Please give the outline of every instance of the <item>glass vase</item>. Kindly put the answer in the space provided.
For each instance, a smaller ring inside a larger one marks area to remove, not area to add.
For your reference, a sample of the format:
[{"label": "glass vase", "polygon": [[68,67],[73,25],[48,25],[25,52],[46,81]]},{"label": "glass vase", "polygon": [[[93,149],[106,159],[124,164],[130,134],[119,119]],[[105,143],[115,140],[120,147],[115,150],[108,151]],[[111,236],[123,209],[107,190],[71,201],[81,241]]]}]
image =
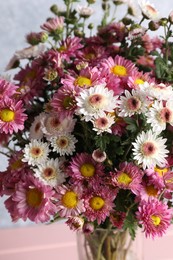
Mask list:
[{"label": "glass vase", "polygon": [[103,229],[97,229],[91,234],[85,234],[81,232],[77,232],[77,240],[78,254],[79,260],[138,260],[135,254],[132,250],[132,241],[128,231],[119,231]]}]

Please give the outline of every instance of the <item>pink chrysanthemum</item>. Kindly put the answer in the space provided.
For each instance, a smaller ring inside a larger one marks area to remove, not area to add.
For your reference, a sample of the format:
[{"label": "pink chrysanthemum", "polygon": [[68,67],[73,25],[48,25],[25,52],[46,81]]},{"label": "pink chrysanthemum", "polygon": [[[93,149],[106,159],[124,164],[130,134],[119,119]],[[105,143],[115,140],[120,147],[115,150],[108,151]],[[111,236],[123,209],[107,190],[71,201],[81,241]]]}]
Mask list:
[{"label": "pink chrysanthemum", "polygon": [[85,211],[85,209],[82,197],[82,188],[80,187],[68,187],[64,185],[62,185],[57,187],[57,192],[56,197],[58,201],[57,201],[56,205],[58,214],[62,217],[65,217],[76,216],[80,214]]},{"label": "pink chrysanthemum", "polygon": [[62,41],[58,50],[61,55],[61,56],[64,60],[69,61],[71,57],[75,57],[75,55],[76,51],[82,48],[84,46],[81,43],[81,39],[77,37],[72,37],[74,38],[68,37],[66,39]]},{"label": "pink chrysanthemum", "polygon": [[111,57],[110,57],[102,62],[102,66],[105,68],[107,68],[108,72],[113,74],[114,76],[122,78],[126,78],[130,76],[137,68],[135,68],[135,64],[121,56],[117,55],[114,59]]},{"label": "pink chrysanthemum", "polygon": [[5,96],[10,97],[11,97],[18,92],[16,92],[16,91],[18,87],[9,82],[4,79],[0,79],[0,100],[4,98]]},{"label": "pink chrysanthemum", "polygon": [[131,163],[124,162],[120,164],[119,169],[118,171],[114,172],[111,173],[111,184],[120,188],[121,189],[130,189],[134,194],[138,194],[138,193],[141,188],[141,184],[143,175],[143,171],[141,171],[139,167],[138,167],[132,163]]},{"label": "pink chrysanthemum", "polygon": [[21,100],[20,101],[16,101],[10,98],[6,97],[5,97],[1,100],[0,107],[0,133],[3,133],[8,134],[8,133],[12,134],[13,132],[17,132],[24,129],[24,123],[27,118],[27,116],[28,115],[24,114],[23,104]]},{"label": "pink chrysanthemum", "polygon": [[64,17],[54,17],[56,18],[52,18],[47,21],[47,22],[40,26],[41,28],[42,29],[47,31],[51,33],[51,32],[60,33],[63,31],[64,25]]},{"label": "pink chrysanthemum", "polygon": [[154,79],[151,78],[149,73],[145,73],[136,71],[135,72],[134,71],[130,77],[129,77],[127,81],[127,85],[131,88],[135,89],[139,89],[139,85],[144,84],[146,82],[150,83],[154,82]]},{"label": "pink chrysanthemum", "polygon": [[172,217],[172,209],[169,209],[167,205],[162,202],[157,200],[157,199],[152,198],[147,201],[144,200],[139,204],[138,211],[136,214],[139,223],[143,225],[146,237],[150,237],[150,235],[153,239],[155,236],[161,236],[165,233],[166,229],[170,226]]},{"label": "pink chrysanthemum", "polygon": [[55,92],[51,101],[51,105],[55,111],[56,111],[62,115],[64,116],[62,117],[72,116],[74,113],[77,106],[76,103],[77,103],[75,98],[78,94],[79,93],[79,89],[77,87],[73,86],[74,87],[64,85]]},{"label": "pink chrysanthemum", "polygon": [[65,78],[61,80],[62,84],[66,85],[70,87],[74,88],[74,86],[80,87],[81,88],[85,87],[86,88],[100,84],[104,83],[105,81],[104,77],[102,77],[100,72],[97,67],[87,67],[83,69],[79,72],[79,74],[74,73],[74,72],[70,74],[65,75]]},{"label": "pink chrysanthemum", "polygon": [[18,215],[25,221],[27,218],[34,222],[38,223],[41,222],[46,222],[50,220],[51,215],[55,214],[56,210],[56,206],[53,202],[55,193],[51,187],[47,185],[45,185],[37,179],[33,177],[32,173],[30,174],[28,173],[24,181],[19,181],[19,182],[16,186],[16,190],[12,197],[13,201],[13,203],[15,206],[17,210]]},{"label": "pink chrysanthemum", "polygon": [[96,188],[96,189],[85,195],[85,199],[84,202],[86,210],[84,214],[88,221],[94,221],[96,220],[98,224],[101,224],[101,222],[104,222],[107,216],[108,217],[109,216],[114,207],[114,203],[113,202],[116,196],[117,192],[114,190],[109,189],[107,186],[100,186]]},{"label": "pink chrysanthemum", "polygon": [[76,231],[82,230],[82,228],[84,224],[84,219],[80,217],[76,216],[72,216],[74,217],[68,217],[67,221],[66,222],[66,223],[69,227],[71,230]]},{"label": "pink chrysanthemum", "polygon": [[91,180],[97,176],[102,176],[104,173],[104,168],[102,164],[101,163],[97,163],[92,157],[92,155],[85,153],[80,153],[82,154],[78,154],[74,157],[73,157],[67,170],[69,176],[71,176],[74,181],[84,181],[86,180],[90,182]]}]

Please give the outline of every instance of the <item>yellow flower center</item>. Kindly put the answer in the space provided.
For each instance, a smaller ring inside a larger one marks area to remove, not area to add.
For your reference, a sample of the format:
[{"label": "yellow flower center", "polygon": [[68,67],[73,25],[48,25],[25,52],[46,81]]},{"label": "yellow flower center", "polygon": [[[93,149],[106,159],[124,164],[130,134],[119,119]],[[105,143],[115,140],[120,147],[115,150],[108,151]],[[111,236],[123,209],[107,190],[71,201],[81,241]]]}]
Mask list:
[{"label": "yellow flower center", "polygon": [[34,79],[36,76],[36,71],[32,70],[28,72],[24,78],[23,82],[25,82],[25,83],[32,79]]},{"label": "yellow flower center", "polygon": [[74,104],[74,100],[71,98],[73,97],[67,96],[63,99],[63,103],[62,104],[65,109],[67,109],[73,106]]},{"label": "yellow flower center", "polygon": [[35,188],[31,189],[29,189],[26,193],[26,201],[29,206],[34,207],[39,207],[42,201],[43,197],[43,193],[37,189]]},{"label": "yellow flower center", "polygon": [[75,208],[78,202],[78,197],[76,193],[72,191],[67,191],[62,197],[62,203],[65,207],[70,208]]},{"label": "yellow flower center", "polygon": [[21,160],[22,159],[19,159],[17,160],[11,164],[10,165],[10,166],[12,170],[16,170],[21,168],[23,164]]},{"label": "yellow flower center", "polygon": [[152,221],[155,226],[158,226],[159,225],[161,221],[160,217],[154,215],[152,216],[151,217]]},{"label": "yellow flower center", "polygon": [[91,86],[92,83],[90,79],[86,77],[80,76],[75,80],[74,85],[76,86],[77,85],[81,87],[86,86]]},{"label": "yellow flower center", "polygon": [[155,166],[154,171],[157,172],[160,177],[164,177],[163,176],[167,171],[168,173],[168,168],[162,168],[156,167]]},{"label": "yellow flower center", "polygon": [[57,138],[56,143],[59,148],[64,149],[68,147],[69,145],[69,140],[64,136],[60,136],[62,137]]},{"label": "yellow flower center", "polygon": [[129,177],[129,175],[123,172],[118,176],[117,180],[119,184],[122,184],[127,185],[131,183],[132,179],[132,178]]},{"label": "yellow flower center", "polygon": [[133,82],[138,85],[140,84],[144,84],[144,81],[142,79],[138,78]]},{"label": "yellow flower center", "polygon": [[118,65],[115,66],[111,69],[113,73],[114,74],[118,76],[127,76],[127,70],[124,66]]},{"label": "yellow flower center", "polygon": [[10,122],[14,120],[15,115],[14,111],[11,110],[7,108],[3,109],[0,111],[0,119],[4,122]]},{"label": "yellow flower center", "polygon": [[92,197],[89,202],[91,208],[95,210],[99,210],[102,209],[105,203],[105,201],[99,196],[94,196],[96,197]]},{"label": "yellow flower center", "polygon": [[63,45],[59,47],[58,50],[60,52],[66,51],[68,49]]},{"label": "yellow flower center", "polygon": [[43,154],[42,148],[41,150],[40,147],[32,147],[32,150],[31,148],[30,153],[33,158],[37,158],[42,156]]},{"label": "yellow flower center", "polygon": [[148,185],[150,186],[146,186],[146,188],[145,188],[148,195],[151,196],[155,196],[153,197],[157,196],[158,190],[152,185]]},{"label": "yellow flower center", "polygon": [[82,175],[82,176],[87,177],[92,177],[95,173],[95,166],[94,168],[93,164],[89,163],[86,163],[82,165],[80,169],[80,171]]}]

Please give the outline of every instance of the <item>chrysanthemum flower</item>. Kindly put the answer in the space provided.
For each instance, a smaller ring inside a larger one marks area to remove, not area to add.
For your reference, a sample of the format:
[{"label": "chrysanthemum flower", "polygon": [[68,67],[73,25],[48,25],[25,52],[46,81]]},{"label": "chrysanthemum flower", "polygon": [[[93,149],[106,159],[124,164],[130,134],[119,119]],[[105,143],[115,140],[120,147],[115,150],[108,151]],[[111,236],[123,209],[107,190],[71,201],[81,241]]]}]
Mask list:
[{"label": "chrysanthemum flower", "polygon": [[48,160],[39,165],[38,164],[38,168],[34,168],[35,176],[39,178],[44,184],[49,185],[53,187],[54,187],[61,184],[65,181],[65,177],[64,174],[60,168],[59,161],[58,159],[51,159],[49,160]]},{"label": "chrysanthemum flower", "polygon": [[171,224],[172,214],[172,209],[169,209],[167,205],[162,202],[157,200],[157,199],[152,198],[147,201],[143,200],[142,200],[140,204],[139,203],[138,211],[136,215],[138,220],[139,220],[139,223],[143,225],[146,237],[150,237],[154,238],[156,236],[162,236],[170,225]]},{"label": "chrysanthemum flower", "polygon": [[134,71],[130,77],[128,77],[127,82],[127,84],[130,88],[135,89],[140,89],[140,85],[142,85],[146,82],[151,83],[155,80],[151,78],[149,73],[145,73],[136,71],[135,72]]},{"label": "chrysanthemum flower", "polygon": [[25,145],[24,152],[24,156],[22,160],[23,162],[27,162],[28,164],[33,166],[36,165],[41,164],[47,159],[49,151],[48,143],[45,143],[41,141],[34,139],[32,139],[29,144]]},{"label": "chrysanthemum flower", "polygon": [[85,89],[80,92],[80,96],[76,97],[77,103],[78,108],[76,113],[80,115],[83,115],[83,118],[87,121],[89,121],[92,117],[97,116],[102,116],[103,112],[113,112],[117,105],[117,99],[118,97],[114,95],[113,91],[109,91],[104,85],[97,85],[97,86],[89,88],[90,89]]},{"label": "chrysanthemum flower", "polygon": [[74,119],[70,116],[68,116],[64,117],[62,114],[58,115],[54,113],[55,114],[47,113],[44,118],[42,125],[42,129],[43,133],[47,138],[48,139],[52,137],[58,135],[56,134],[64,133],[62,132],[70,133],[73,131],[76,121],[76,119]]},{"label": "chrysanthemum flower", "polygon": [[42,29],[47,31],[51,33],[53,32],[57,33],[61,33],[63,31],[64,25],[64,17],[60,16],[61,17],[57,17],[49,19],[47,22],[40,26],[41,28]]},{"label": "chrysanthemum flower", "polygon": [[154,5],[149,2],[150,1],[143,0],[139,0],[138,2],[142,12],[145,17],[152,20],[153,21],[158,21],[160,18],[159,12],[155,9]]},{"label": "chrysanthemum flower", "polygon": [[0,100],[4,98],[5,96],[10,97],[11,97],[16,93],[17,93],[16,91],[18,87],[4,79],[1,79],[0,77]]},{"label": "chrysanthemum flower", "polygon": [[76,9],[80,16],[86,18],[90,17],[94,12],[94,11],[91,7],[78,5]]},{"label": "chrysanthemum flower", "polygon": [[67,155],[72,155],[75,150],[75,144],[77,141],[77,140],[72,134],[66,133],[61,133],[63,134],[58,134],[55,136],[50,138],[50,142],[52,147],[53,147],[53,151],[54,151],[60,154],[60,156]]},{"label": "chrysanthemum flower", "polygon": [[114,76],[119,77],[121,78],[130,76],[134,70],[138,70],[135,68],[135,64],[128,60],[118,55],[113,59],[114,58],[110,57],[109,58],[104,60],[102,64],[103,67],[108,69],[110,74],[111,72]]},{"label": "chrysanthemum flower", "polygon": [[58,50],[62,58],[63,59],[67,61],[71,60],[70,59],[70,57],[75,57],[75,54],[77,51],[78,50],[84,46],[81,44],[81,38],[75,37],[68,37],[60,43],[60,48],[59,46]]},{"label": "chrysanthemum flower", "polygon": [[162,101],[158,101],[156,100],[149,109],[147,113],[146,114],[147,119],[147,123],[151,124],[153,131],[159,133],[166,129],[166,127],[167,123],[173,126],[173,101],[171,100],[169,100],[164,104],[164,106]]},{"label": "chrysanthemum flower", "polygon": [[60,216],[63,217],[77,216],[85,211],[85,209],[82,197],[82,191],[81,187],[68,187],[64,185],[62,185],[57,187],[57,192],[56,197],[58,201],[56,203],[57,211]]},{"label": "chrysanthemum flower", "polygon": [[27,116],[28,115],[24,114],[23,104],[21,100],[20,101],[16,101],[10,98],[6,97],[5,97],[1,100],[0,105],[0,133],[11,134],[14,132],[17,132],[24,129],[24,123],[27,118]]},{"label": "chrysanthemum flower", "polygon": [[68,174],[69,175],[75,180],[80,180],[80,181],[84,180],[88,180],[90,182],[92,178],[94,178],[97,176],[102,176],[104,173],[104,168],[102,164],[101,163],[97,163],[92,157],[92,155],[85,153],[80,153],[82,154],[77,154],[75,155],[77,156],[73,157],[67,170]]},{"label": "chrysanthemum flower", "polygon": [[123,117],[129,117],[135,114],[139,114],[144,113],[147,111],[147,107],[149,103],[147,99],[145,94],[138,90],[135,90],[133,88],[131,93],[127,90],[125,90],[125,96],[120,96],[120,100],[118,100],[118,116]]},{"label": "chrysanthemum flower", "polygon": [[86,210],[84,214],[88,221],[97,221],[98,224],[100,224],[105,221],[106,217],[108,217],[113,209],[114,208],[114,204],[113,202],[116,196],[116,192],[115,192],[107,187],[108,186],[98,186],[100,187],[86,195],[85,198],[84,202]]},{"label": "chrysanthemum flower", "polygon": [[110,132],[112,132],[111,127],[115,122],[114,121],[114,117],[110,114],[103,113],[102,116],[97,116],[91,119],[91,123],[92,121],[94,128],[93,126],[93,130],[97,132],[98,135],[104,132],[112,133]]},{"label": "chrysanthemum flower", "polygon": [[76,101],[75,97],[78,95],[79,91],[79,89],[78,88],[74,86],[64,85],[56,91],[51,100],[51,105],[55,111],[56,112],[63,115],[63,117],[72,116],[74,113],[77,106],[76,105]]},{"label": "chrysanthemum flower", "polygon": [[55,193],[51,187],[47,185],[45,185],[36,178],[34,178],[32,174],[27,174],[29,175],[26,175],[25,181],[19,181],[17,185],[16,186],[16,190],[13,195],[12,198],[13,202],[11,203],[15,206],[19,217],[26,221],[27,218],[36,223],[49,221],[51,217],[56,211],[56,207],[54,203],[53,202]]},{"label": "chrysanthemum flower", "polygon": [[157,136],[157,133],[154,133],[150,130],[146,132],[143,132],[137,136],[136,140],[132,143],[133,147],[132,152],[133,150],[134,161],[135,159],[140,166],[140,163],[144,170],[145,169],[154,166],[164,167],[166,163],[166,158],[169,151],[166,149],[166,145],[165,144],[167,140],[167,139],[160,137]]},{"label": "chrysanthemum flower", "polygon": [[112,185],[121,189],[130,189],[134,194],[138,194],[139,191],[141,187],[141,185],[143,174],[142,170],[138,167],[132,163],[129,163],[125,162],[121,164],[120,164],[119,168],[120,169],[115,172],[112,172],[111,175],[111,180],[110,180]]}]

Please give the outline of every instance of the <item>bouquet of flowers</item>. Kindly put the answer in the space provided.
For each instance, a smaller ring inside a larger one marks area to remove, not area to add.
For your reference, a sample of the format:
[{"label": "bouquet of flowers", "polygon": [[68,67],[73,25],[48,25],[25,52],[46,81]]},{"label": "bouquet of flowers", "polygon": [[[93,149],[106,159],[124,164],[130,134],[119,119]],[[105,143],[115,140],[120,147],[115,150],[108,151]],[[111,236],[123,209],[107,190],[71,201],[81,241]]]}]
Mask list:
[{"label": "bouquet of flowers", "polygon": [[[63,218],[71,229],[91,233],[98,229],[113,230],[127,230],[134,239],[137,228],[142,228],[148,237],[162,236],[171,224],[172,217],[173,167],[173,51],[172,33],[173,13],[170,13],[168,18],[161,18],[153,5],[143,0],[136,3],[129,0],[100,1],[102,17],[96,29],[91,20],[96,0],[87,0],[87,6],[78,5],[77,0],[64,0],[64,10],[55,5],[51,7],[52,16],[41,27],[42,31],[29,33],[26,37],[29,47],[15,53],[6,69],[17,69],[13,83],[2,77],[0,81],[0,132],[1,152],[8,156],[9,164],[6,170],[0,174],[1,183],[0,190],[1,197],[6,195],[5,206],[9,212],[13,221],[28,219],[36,223],[49,223]],[[128,12],[118,19],[111,10],[123,7]],[[164,29],[161,37],[153,35],[159,28]]]}]

